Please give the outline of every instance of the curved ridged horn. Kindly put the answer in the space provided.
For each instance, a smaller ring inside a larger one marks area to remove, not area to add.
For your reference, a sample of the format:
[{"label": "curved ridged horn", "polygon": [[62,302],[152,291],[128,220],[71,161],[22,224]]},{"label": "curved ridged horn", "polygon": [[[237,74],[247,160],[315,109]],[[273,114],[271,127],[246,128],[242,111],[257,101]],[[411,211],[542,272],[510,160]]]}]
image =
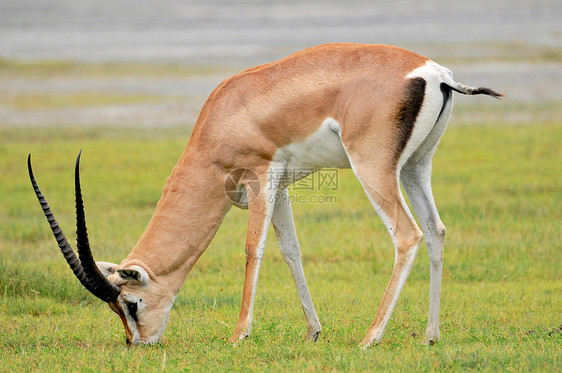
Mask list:
[{"label": "curved ridged horn", "polygon": [[77,231],[77,242],[78,252],[80,256],[79,260],[66,238],[54,216],[34,177],[31,164],[31,154],[28,155],[28,170],[31,182],[37,197],[62,253],[71,269],[82,285],[94,295],[106,302],[114,302],[120,293],[120,288],[106,279],[101,273],[94,262],[89,246],[85,222],[84,211],[79,179],[79,165],[80,153],[77,159],[75,173],[76,195]]},{"label": "curved ridged horn", "polygon": [[81,154],[81,150],[76,160],[75,171],[75,198],[76,202],[77,240],[77,249],[82,266],[88,278],[91,292],[99,298],[106,302],[114,302],[120,294],[120,288],[116,285],[110,282],[99,270],[93,258],[90,247],[86,228],[85,215],[80,185],[79,168]]}]

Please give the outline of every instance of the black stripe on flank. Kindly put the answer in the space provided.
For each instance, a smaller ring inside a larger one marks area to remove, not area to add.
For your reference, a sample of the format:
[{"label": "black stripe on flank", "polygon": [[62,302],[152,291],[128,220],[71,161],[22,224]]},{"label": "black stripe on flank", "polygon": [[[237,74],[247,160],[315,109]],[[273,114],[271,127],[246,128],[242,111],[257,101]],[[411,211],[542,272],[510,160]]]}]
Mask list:
[{"label": "black stripe on flank", "polygon": [[396,149],[394,160],[394,164],[396,165],[410,137],[423,102],[425,94],[426,81],[422,78],[418,77],[409,80],[405,87],[403,99],[400,103],[396,118],[398,129],[398,143]]},{"label": "black stripe on flank", "polygon": [[442,115],[446,105],[449,100],[450,100],[452,88],[445,83],[441,83],[440,88],[441,91],[443,95],[443,105],[440,112],[436,122],[440,119]]}]

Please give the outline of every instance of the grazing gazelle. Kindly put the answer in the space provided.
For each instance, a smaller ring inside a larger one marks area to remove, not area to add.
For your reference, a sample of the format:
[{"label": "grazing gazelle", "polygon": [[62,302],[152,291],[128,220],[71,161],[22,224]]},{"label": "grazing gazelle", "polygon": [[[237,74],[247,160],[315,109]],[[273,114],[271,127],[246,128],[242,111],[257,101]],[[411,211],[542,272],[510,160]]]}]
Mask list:
[{"label": "grazing gazelle", "polygon": [[[34,189],[63,254],[78,279],[89,291],[107,303],[123,322],[128,345],[158,342],[165,331],[171,307],[188,274],[209,244],[232,205],[249,209],[249,218],[246,243],[246,269],[239,320],[231,340],[235,342],[250,335],[256,289],[268,228],[273,224],[283,256],[294,278],[306,319],[308,340],[317,340],[321,327],[305,279],[287,188],[297,169],[352,168],[374,208],[386,226],[395,246],[395,262],[391,277],[374,320],[361,344],[366,347],[381,339],[412,266],[424,232],[430,259],[429,318],[425,341],[431,345],[439,339],[439,308],[445,227],[440,219],[431,191],[431,160],[448,121],[453,104],[452,91],[470,95],[483,94],[498,98],[502,95],[487,88],[472,88],[455,82],[449,70],[418,54],[394,46],[341,43],[317,46],[289,56],[278,61],[249,69],[222,82],[212,93],[202,108],[186,149],[170,175],[149,225],[128,257],[120,265],[94,261],[88,242],[79,178],[79,156],[76,163],[75,176],[77,220],[77,258],[58,225],[34,179],[29,158],[29,173]],[[400,181],[405,189],[421,225],[419,229],[401,194]]]}]

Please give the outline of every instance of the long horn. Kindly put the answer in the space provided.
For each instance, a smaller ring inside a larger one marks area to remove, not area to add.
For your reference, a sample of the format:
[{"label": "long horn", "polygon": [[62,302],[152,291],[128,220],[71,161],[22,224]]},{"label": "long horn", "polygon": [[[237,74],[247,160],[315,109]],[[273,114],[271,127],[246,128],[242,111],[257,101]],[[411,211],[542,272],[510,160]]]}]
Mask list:
[{"label": "long horn", "polygon": [[81,154],[81,150],[76,160],[75,171],[75,198],[76,202],[77,240],[77,249],[82,266],[87,275],[91,289],[89,289],[92,293],[105,302],[114,302],[120,294],[121,289],[116,285],[112,283],[101,273],[96,264],[92,255],[89,243],[85,219],[85,215],[80,185],[79,168]]},{"label": "long horn", "polygon": [[[29,154],[27,162],[30,179],[37,197],[61,251],[71,269],[82,285],[93,294],[105,302],[111,302],[116,300],[120,292],[120,288],[110,282],[100,273],[92,259],[85,268],[72,249],[54,216],[34,177],[31,162],[31,154]],[[85,246],[89,252],[89,246],[85,226],[83,204],[78,180],[77,185],[78,185],[76,198],[78,231],[80,231],[80,239],[83,243],[85,237]],[[97,281],[92,279],[96,277],[91,268],[92,261],[99,275],[105,282],[105,286],[100,286],[99,276]],[[78,217],[80,210],[84,229],[80,229],[79,219]],[[80,177],[77,172],[76,181]],[[78,168],[79,156],[78,158],[76,168]],[[91,259],[91,251],[89,255]]]}]

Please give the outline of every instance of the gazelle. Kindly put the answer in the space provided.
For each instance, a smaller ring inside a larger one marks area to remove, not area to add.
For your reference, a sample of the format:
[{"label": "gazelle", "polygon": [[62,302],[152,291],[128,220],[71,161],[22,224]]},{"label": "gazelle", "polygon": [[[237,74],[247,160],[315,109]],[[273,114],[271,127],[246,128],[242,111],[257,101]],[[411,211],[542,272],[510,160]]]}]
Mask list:
[{"label": "gazelle", "polygon": [[[246,269],[239,320],[230,341],[235,342],[250,335],[256,289],[268,228],[273,224],[282,254],[293,276],[306,319],[307,339],[316,340],[322,330],[306,282],[287,189],[295,169],[352,168],[374,208],[385,224],[395,246],[395,264],[374,321],[360,345],[368,346],[381,339],[411,268],[424,233],[430,258],[430,306],[425,342],[433,345],[439,338],[439,308],[445,227],[440,219],[431,191],[431,160],[449,119],[453,103],[452,91],[470,95],[483,94],[498,98],[503,96],[487,88],[472,88],[455,82],[449,70],[418,54],[393,46],[340,43],[323,45],[301,51],[278,61],[246,70],[224,81],[212,92],[201,111],[186,149],[170,175],[149,225],[130,254],[119,265],[94,261],[88,242],[79,177],[79,154],[75,170],[78,259],[66,239],[34,179],[29,158],[28,167],[33,187],[64,256],[77,278],[89,291],[107,303],[123,322],[128,344],[154,343],[160,340],[166,328],[171,307],[188,274],[209,244],[232,205],[249,209],[246,245]],[[400,181],[405,189],[421,225],[419,229],[401,194]]]}]

